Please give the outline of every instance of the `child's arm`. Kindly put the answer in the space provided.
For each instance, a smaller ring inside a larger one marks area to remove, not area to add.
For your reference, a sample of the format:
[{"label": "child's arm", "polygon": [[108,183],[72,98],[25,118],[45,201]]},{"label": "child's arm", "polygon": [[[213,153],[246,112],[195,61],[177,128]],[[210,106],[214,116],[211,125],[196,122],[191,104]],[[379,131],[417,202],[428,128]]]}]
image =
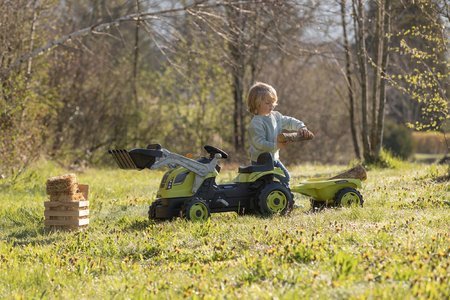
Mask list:
[{"label": "child's arm", "polygon": [[301,121],[295,118],[287,116],[285,116],[281,114],[279,114],[279,116],[281,120],[282,128],[285,130],[297,131],[303,128],[306,128],[306,125]]},{"label": "child's arm", "polygon": [[279,134],[277,140],[281,143],[291,142],[294,141],[309,140],[314,138],[314,134],[308,130],[305,124],[301,121],[295,118],[287,116],[281,115],[283,114],[278,113],[281,123],[283,130],[297,131],[296,133],[288,134],[283,133]]}]

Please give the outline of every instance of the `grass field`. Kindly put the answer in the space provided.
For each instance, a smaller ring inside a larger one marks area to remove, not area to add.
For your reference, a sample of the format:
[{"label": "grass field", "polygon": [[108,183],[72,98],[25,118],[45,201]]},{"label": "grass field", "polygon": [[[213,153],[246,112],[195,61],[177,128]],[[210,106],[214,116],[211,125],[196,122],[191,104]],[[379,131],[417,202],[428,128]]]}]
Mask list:
[{"label": "grass field", "polygon": [[[309,199],[297,194],[296,203],[301,206],[286,217],[263,218],[254,216],[238,216],[233,213],[215,214],[205,223],[188,222],[180,219],[170,222],[154,223],[147,220],[148,205],[154,199],[162,172],[88,169],[77,173],[78,182],[90,184],[90,226],[85,232],[62,232],[45,230],[43,223],[46,178],[69,172],[43,162],[21,176],[13,186],[6,180],[0,181],[0,298],[62,298],[66,299],[139,298],[169,299],[180,298],[305,299],[309,298],[330,299],[409,299],[413,298],[446,299],[450,298],[450,182],[438,179],[448,171],[446,166],[403,164],[397,169],[371,169],[361,191],[365,200],[364,208],[327,209],[318,213],[309,213]],[[305,178],[334,174],[345,169],[345,166],[302,165],[290,168],[293,185]],[[222,171],[219,179],[226,182],[235,176],[233,171]]]}]

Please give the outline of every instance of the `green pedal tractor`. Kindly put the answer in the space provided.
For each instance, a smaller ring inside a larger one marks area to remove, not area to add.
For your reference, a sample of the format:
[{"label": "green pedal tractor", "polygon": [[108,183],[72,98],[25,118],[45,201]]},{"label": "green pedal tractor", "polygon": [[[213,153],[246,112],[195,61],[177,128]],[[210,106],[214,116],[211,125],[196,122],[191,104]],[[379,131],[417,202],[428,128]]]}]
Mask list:
[{"label": "green pedal tractor", "polygon": [[157,193],[157,197],[150,206],[148,214],[151,220],[166,220],[178,217],[184,217],[190,220],[206,220],[211,213],[224,212],[235,212],[239,214],[260,214],[266,216],[277,214],[287,214],[293,207],[293,192],[297,192],[311,197],[313,207],[318,208],[325,206],[362,205],[363,199],[357,188],[361,188],[361,179],[336,179],[322,180],[312,179],[291,188],[287,188],[287,182],[282,170],[274,167],[272,156],[268,153],[264,153],[259,157],[256,165],[239,167],[237,175],[233,182],[222,184],[216,184],[216,178],[220,171],[219,160],[228,158],[228,154],[220,149],[209,145],[203,146],[209,156],[193,159],[171,152],[157,144],[153,144],[145,148],[129,150],[109,150],[119,167],[123,169],[157,169],[163,167],[170,168],[163,176]]}]

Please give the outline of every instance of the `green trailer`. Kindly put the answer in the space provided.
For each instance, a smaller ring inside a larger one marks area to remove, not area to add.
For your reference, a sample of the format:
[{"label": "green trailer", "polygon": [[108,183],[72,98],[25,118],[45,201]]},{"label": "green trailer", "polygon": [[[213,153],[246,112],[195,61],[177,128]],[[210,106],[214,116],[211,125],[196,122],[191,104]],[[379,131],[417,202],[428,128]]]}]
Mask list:
[{"label": "green trailer", "polygon": [[331,207],[354,206],[358,205],[363,206],[364,201],[362,195],[357,189],[362,187],[361,179],[347,178],[328,179],[324,178],[312,178],[306,180],[295,186],[291,187],[291,191],[310,197],[312,208],[317,209],[325,207]]}]

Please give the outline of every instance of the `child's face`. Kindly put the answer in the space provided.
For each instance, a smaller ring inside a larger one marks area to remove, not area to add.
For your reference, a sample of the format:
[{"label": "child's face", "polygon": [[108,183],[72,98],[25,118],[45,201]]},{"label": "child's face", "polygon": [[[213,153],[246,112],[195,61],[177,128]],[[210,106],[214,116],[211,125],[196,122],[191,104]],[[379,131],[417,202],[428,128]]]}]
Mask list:
[{"label": "child's face", "polygon": [[258,111],[258,115],[262,115],[266,116],[270,114],[276,106],[277,104],[277,102],[269,100],[264,100],[259,104]]}]

